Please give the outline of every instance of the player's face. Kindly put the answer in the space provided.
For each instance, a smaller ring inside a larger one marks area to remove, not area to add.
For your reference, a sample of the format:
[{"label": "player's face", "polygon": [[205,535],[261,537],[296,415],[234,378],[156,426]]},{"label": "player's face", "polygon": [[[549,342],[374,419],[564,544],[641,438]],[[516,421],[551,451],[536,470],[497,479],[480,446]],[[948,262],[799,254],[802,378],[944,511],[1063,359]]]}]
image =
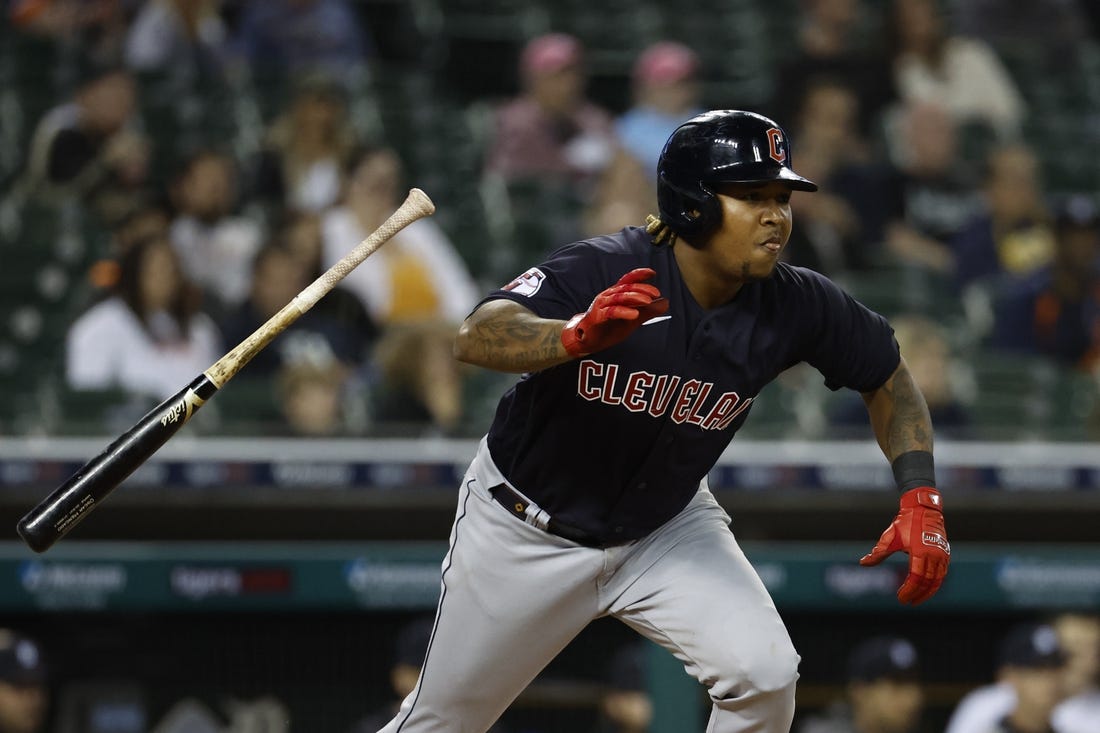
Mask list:
[{"label": "player's face", "polygon": [[719,228],[711,237],[705,248],[711,257],[711,264],[724,274],[741,281],[751,281],[768,277],[773,271],[783,247],[789,239],[792,223],[790,203],[791,191],[786,184],[777,181],[760,184],[723,184],[719,190],[718,199],[722,208],[722,222]]}]

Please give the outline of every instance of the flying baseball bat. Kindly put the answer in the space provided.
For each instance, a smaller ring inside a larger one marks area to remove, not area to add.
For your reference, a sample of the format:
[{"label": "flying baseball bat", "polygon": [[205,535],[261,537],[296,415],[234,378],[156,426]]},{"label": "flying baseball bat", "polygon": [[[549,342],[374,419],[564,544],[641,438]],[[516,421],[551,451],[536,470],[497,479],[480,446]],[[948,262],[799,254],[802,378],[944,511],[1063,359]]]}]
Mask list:
[{"label": "flying baseball bat", "polygon": [[17,530],[27,545],[36,552],[44,552],[81,521],[127,477],[178,431],[200,407],[272,340],[309,309],[351,271],[399,231],[414,221],[434,213],[434,204],[422,190],[413,188],[404,202],[380,227],[302,291],[270,319],[181,390],[153,409],[94,458],[88,462],[19,521]]}]

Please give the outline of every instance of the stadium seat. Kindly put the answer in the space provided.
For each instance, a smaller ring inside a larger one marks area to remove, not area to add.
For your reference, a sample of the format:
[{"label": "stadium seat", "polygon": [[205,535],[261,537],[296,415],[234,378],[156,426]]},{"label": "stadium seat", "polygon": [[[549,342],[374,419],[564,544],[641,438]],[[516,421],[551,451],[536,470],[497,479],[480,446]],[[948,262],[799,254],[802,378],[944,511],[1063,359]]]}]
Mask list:
[{"label": "stadium seat", "polygon": [[92,390],[74,390],[60,383],[55,393],[60,417],[52,427],[56,433],[68,435],[99,435],[120,433],[136,422],[155,402],[147,398],[139,398],[120,388],[112,388]]},{"label": "stadium seat", "polygon": [[223,80],[208,75],[201,77],[172,70],[167,72],[144,72],[137,76],[139,88],[139,109],[144,128],[153,141],[152,179],[167,182],[179,161],[188,154],[202,147],[229,147],[236,138],[236,95],[240,90],[231,90]]},{"label": "stadium seat", "polygon": [[558,182],[531,179],[512,181],[505,186],[506,208],[510,216],[510,226],[504,231],[505,241],[498,243],[497,251],[503,259],[511,261],[513,275],[542,261],[554,248],[579,238],[578,219],[582,205],[571,186]]},{"label": "stadium seat", "polygon": [[849,272],[837,277],[838,283],[854,297],[868,307],[888,317],[904,313],[921,314],[952,325],[959,323],[964,319],[963,305],[954,283],[949,277],[931,271],[913,267],[891,266],[865,271]]},{"label": "stadium seat", "polygon": [[242,373],[239,377],[226,384],[208,406],[213,408],[211,419],[216,419],[217,425],[210,427],[220,434],[241,435],[267,435],[278,434],[284,421],[279,410],[274,386],[271,379],[254,377]]},{"label": "stadium seat", "polygon": [[970,408],[975,420],[976,431],[982,438],[992,440],[1045,439],[1058,440],[1084,439],[1088,420],[1093,414],[1097,400],[1095,381],[1047,359],[980,349],[967,357],[973,373],[974,392]]},{"label": "stadium seat", "polygon": [[1100,417],[1100,384],[1094,376],[1075,370],[1063,368],[1051,362],[1040,362],[1032,367],[1034,381],[1041,398],[1033,408],[1029,416],[1035,428],[1041,430],[1047,439],[1057,441],[1080,441],[1096,438],[1090,434],[1090,424]]},{"label": "stadium seat", "polygon": [[695,12],[685,13],[678,6],[662,3],[662,27],[667,37],[687,43],[699,54],[702,64],[703,97],[705,106],[751,108],[768,103],[772,89],[773,48],[769,42],[768,17],[761,4],[742,1],[726,2],[710,0]]},{"label": "stadium seat", "polygon": [[806,366],[796,366],[782,374],[778,379],[763,388],[752,404],[748,418],[738,435],[745,438],[764,440],[807,439],[821,437],[826,427],[826,401],[830,393],[813,371]]},{"label": "stadium seat", "polygon": [[439,74],[445,87],[465,103],[481,98],[499,98],[514,94],[518,89],[517,60],[523,44],[532,37],[551,30],[545,9],[539,5],[516,0],[448,0],[440,2],[441,22],[439,45],[444,62]]},{"label": "stadium seat", "polygon": [[632,0],[606,0],[598,4],[585,0],[564,0],[548,4],[552,29],[568,32],[578,37],[585,47],[585,67],[589,75],[589,89],[591,93],[597,92],[603,80],[608,80],[607,89],[615,100],[610,102],[605,94],[599,96],[614,109],[622,109],[629,101],[630,71],[635,59],[647,45],[662,38],[662,18],[655,3]]}]

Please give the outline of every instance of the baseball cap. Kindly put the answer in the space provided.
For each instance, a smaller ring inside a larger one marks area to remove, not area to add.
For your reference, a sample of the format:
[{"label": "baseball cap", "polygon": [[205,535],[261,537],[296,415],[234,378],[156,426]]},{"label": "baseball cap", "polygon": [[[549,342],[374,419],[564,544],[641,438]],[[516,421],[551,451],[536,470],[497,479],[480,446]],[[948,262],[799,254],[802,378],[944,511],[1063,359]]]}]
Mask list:
[{"label": "baseball cap", "polygon": [[673,83],[692,76],[697,70],[699,65],[698,56],[686,46],[680,43],[669,41],[661,41],[648,46],[634,63],[633,74],[636,81],[649,84]]},{"label": "baseball cap", "polygon": [[848,679],[853,682],[872,682],[883,679],[902,681],[917,681],[919,677],[919,659],[915,647],[906,639],[898,637],[874,637],[861,642],[851,651],[848,661]]},{"label": "baseball cap", "polygon": [[1066,660],[1065,655],[1060,646],[1056,631],[1049,624],[1022,624],[1012,628],[1001,642],[998,659],[1000,666],[1035,668],[1054,668],[1062,666]]},{"label": "baseball cap", "polygon": [[46,682],[46,668],[41,651],[37,643],[28,637],[7,629],[0,629],[0,680],[17,685],[37,685]]},{"label": "baseball cap", "polygon": [[549,33],[537,37],[528,42],[521,55],[520,66],[523,73],[527,75],[550,74],[579,63],[583,55],[582,45],[578,39],[566,33]]}]

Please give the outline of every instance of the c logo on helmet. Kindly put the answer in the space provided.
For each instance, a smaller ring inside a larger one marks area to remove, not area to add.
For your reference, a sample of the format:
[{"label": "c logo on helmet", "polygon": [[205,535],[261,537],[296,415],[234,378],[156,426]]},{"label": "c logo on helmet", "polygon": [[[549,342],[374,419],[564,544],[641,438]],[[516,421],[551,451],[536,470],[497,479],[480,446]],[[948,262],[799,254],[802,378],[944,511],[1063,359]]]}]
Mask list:
[{"label": "c logo on helmet", "polygon": [[784,144],[783,134],[780,129],[773,127],[768,129],[767,136],[769,143],[769,156],[779,164],[784,164],[786,161],[786,153],[783,146]]}]

